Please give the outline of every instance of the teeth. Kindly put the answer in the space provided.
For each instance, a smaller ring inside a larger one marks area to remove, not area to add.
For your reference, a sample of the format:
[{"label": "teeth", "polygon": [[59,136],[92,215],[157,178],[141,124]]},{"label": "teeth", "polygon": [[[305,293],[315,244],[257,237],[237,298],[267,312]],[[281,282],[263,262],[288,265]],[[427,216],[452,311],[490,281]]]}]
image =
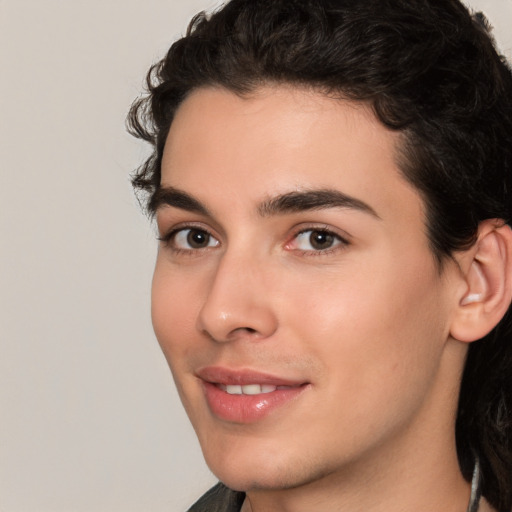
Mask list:
[{"label": "teeth", "polygon": [[[220,385],[219,387],[224,390],[229,394],[235,395],[233,394],[255,395],[259,394],[268,393],[275,391],[278,387],[273,385],[267,385],[251,384],[249,385]],[[287,388],[286,386],[279,386],[279,390],[280,389]]]},{"label": "teeth", "polygon": [[257,384],[250,384],[252,385],[248,385],[242,386],[242,393],[246,395],[254,395],[261,394],[262,390],[261,391],[261,386]]},{"label": "teeth", "polygon": [[227,393],[230,394],[242,394],[242,386],[238,385],[227,385],[226,388]]}]

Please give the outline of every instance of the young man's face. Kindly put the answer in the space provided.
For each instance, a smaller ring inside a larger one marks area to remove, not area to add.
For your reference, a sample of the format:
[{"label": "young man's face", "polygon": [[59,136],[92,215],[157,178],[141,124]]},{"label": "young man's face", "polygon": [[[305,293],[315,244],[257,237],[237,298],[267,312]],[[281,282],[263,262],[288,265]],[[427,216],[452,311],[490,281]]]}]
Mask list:
[{"label": "young man's face", "polygon": [[220,88],[195,91],[179,108],[165,147],[161,186],[168,191],[156,213],[161,241],[153,283],[153,320],[156,334],[169,363],[181,397],[212,471],[229,486],[242,490],[284,488],[364,470],[393,458],[408,457],[452,434],[463,352],[449,336],[457,267],[448,263],[442,272],[437,267],[425,233],[423,204],[417,192],[400,175],[395,158],[398,135],[385,129],[365,107],[352,102],[327,98],[314,92],[282,87],[265,88],[244,99]]}]

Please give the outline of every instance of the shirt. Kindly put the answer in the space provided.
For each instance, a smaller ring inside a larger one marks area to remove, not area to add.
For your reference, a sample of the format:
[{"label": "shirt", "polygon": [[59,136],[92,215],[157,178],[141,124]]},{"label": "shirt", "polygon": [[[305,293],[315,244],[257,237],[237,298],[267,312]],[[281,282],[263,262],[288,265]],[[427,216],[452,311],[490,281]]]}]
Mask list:
[{"label": "shirt", "polygon": [[219,483],[212,488],[199,499],[187,512],[240,512],[243,503],[245,498],[245,493],[233,491],[229,489],[221,483]]}]

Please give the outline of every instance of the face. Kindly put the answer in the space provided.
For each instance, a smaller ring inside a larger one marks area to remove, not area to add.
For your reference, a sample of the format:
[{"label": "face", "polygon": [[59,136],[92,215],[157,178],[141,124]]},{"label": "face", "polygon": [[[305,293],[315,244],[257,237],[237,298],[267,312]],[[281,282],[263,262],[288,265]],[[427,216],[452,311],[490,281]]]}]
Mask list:
[{"label": "face", "polygon": [[223,89],[202,89],[191,94],[179,108],[165,146],[157,214],[160,243],[153,284],[152,311],[155,332],[171,368],[180,395],[212,471],[230,487],[241,490],[286,488],[362,469],[392,454],[414,452],[420,443],[429,443],[432,429],[440,430],[453,413],[453,384],[444,368],[453,294],[448,270],[438,270],[425,235],[423,201],[400,174],[395,159],[398,135],[385,129],[363,104],[329,98],[315,92],[283,87],[268,87],[243,99]]}]

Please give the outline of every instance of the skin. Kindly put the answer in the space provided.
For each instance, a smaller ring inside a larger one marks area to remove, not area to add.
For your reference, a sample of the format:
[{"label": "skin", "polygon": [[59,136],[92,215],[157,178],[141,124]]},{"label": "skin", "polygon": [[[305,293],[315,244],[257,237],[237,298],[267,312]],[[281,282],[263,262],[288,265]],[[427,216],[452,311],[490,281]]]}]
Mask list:
[{"label": "skin", "polygon": [[[401,175],[395,159],[399,136],[383,127],[363,104],[328,98],[314,91],[278,86],[261,88],[244,99],[222,89],[207,88],[194,91],[180,106],[167,139],[162,166],[162,186],[183,191],[202,205],[204,211],[190,211],[174,201],[158,206],[156,217],[161,238],[153,283],[152,314],[156,335],[170,366],[184,406],[197,433],[206,460],[215,475],[229,487],[248,492],[244,510],[261,511],[465,511],[469,498],[469,487],[460,474],[455,451],[454,424],[458,391],[467,345],[450,337],[451,325],[465,287],[459,265],[449,259],[441,270],[436,264],[425,233],[423,201]],[[309,383],[302,394],[251,425],[221,420],[209,410],[197,370],[210,365],[264,372]],[[320,189],[338,190],[370,208],[330,206],[310,210],[261,212],[262,204],[277,196]],[[315,229],[333,234],[323,246],[312,245],[310,236]],[[186,238],[192,228],[207,242],[202,246],[191,246]]]}]

